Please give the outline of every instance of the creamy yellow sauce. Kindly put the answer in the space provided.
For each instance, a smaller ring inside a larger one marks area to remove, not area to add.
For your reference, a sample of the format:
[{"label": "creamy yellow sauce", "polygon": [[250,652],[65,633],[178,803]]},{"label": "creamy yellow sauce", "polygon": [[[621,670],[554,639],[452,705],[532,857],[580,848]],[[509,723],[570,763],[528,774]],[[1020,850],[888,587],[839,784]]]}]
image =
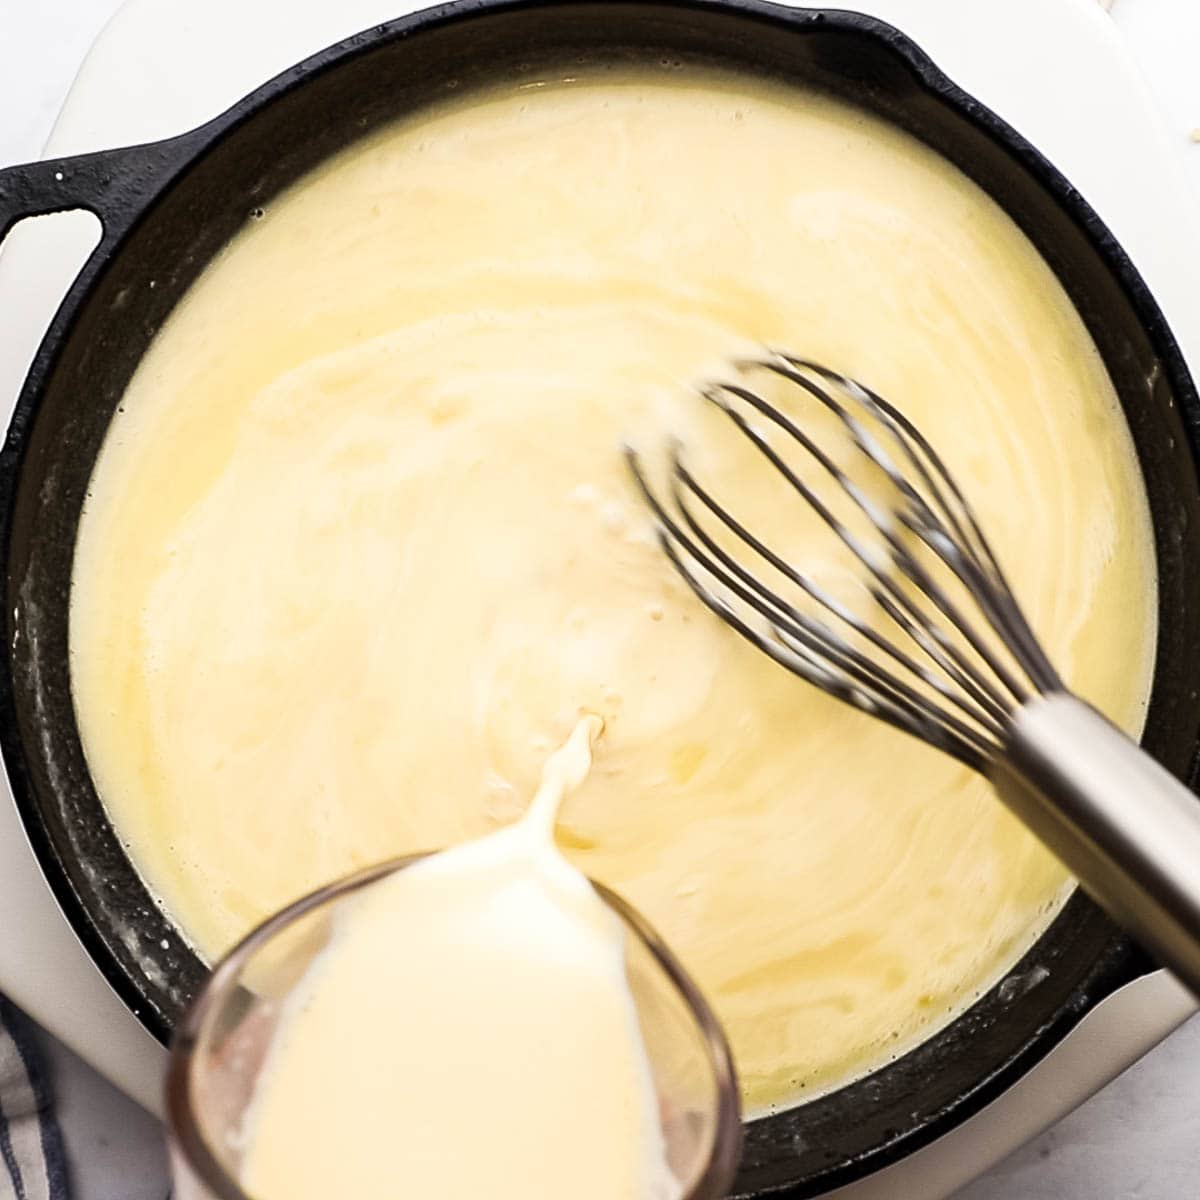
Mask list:
[{"label": "creamy yellow sauce", "polygon": [[[350,150],[266,208],[209,268],[159,336],[131,385],[98,464],[77,547],[71,630],[75,697],[88,760],[111,817],[152,890],[199,950],[212,957],[274,908],[358,865],[483,835],[518,814],[548,751],[587,709],[608,721],[604,761],[566,808],[562,839],[579,868],[622,891],[672,942],[727,1024],[750,1107],[785,1104],[847,1080],[929,1035],[1008,969],[1065,895],[1066,875],[966,769],[821,695],[771,664],[698,606],[655,545],[619,452],[624,438],[659,446],[669,430],[701,441],[709,419],[687,385],[751,342],[781,343],[869,382],[927,430],[971,497],[1033,623],[1069,683],[1132,732],[1139,728],[1151,677],[1156,586],[1148,512],[1127,428],[1094,347],[1054,277],[1013,223],[963,175],[909,137],[834,101],[755,80],[650,68],[499,89],[407,119]],[[779,508],[765,530],[829,582],[852,568],[828,541],[798,547],[789,513]]]},{"label": "creamy yellow sauce", "polygon": [[[582,720],[568,743],[550,759],[535,803],[521,822],[402,870],[341,904],[332,937],[288,998],[245,1120],[240,1183],[259,1200],[325,1200],[340,1195],[362,1200],[399,1194],[462,1200],[510,1195],[537,1200],[672,1200],[682,1189],[670,1171],[650,1061],[625,967],[627,929],[587,883],[554,849],[551,832],[562,795],[586,777],[597,720]],[[465,1082],[476,1119],[465,1121],[461,1109]]]}]

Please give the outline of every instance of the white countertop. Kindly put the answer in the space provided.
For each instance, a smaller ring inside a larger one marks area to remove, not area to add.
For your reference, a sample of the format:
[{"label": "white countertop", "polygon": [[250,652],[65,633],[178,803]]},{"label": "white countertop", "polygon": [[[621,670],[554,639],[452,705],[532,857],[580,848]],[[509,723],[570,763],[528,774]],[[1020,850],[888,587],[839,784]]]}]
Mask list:
[{"label": "white countertop", "polygon": [[[1194,1020],[1086,1105],[957,1195],[958,1200],[1182,1200],[1200,1189],[1200,1022]],[[117,0],[0,0],[0,165],[37,158],[77,66],[97,33],[120,4]],[[169,1192],[157,1123],[63,1048],[47,1039],[68,1150],[74,1165],[77,1200],[161,1200]],[[1200,126],[1200,73],[1194,66],[1200,47],[1200,4],[1195,0],[1115,0],[1112,14],[1159,95],[1170,134],[1183,142]],[[1200,195],[1200,144],[1196,144],[1189,165]],[[1005,2],[1001,0],[942,0],[949,6]]]}]

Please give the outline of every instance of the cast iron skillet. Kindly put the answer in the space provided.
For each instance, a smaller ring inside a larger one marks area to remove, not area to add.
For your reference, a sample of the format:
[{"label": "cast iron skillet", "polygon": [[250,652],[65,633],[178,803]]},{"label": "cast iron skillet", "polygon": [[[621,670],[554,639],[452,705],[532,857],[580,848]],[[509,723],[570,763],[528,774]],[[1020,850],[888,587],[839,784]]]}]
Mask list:
[{"label": "cast iron skillet", "polygon": [[[112,985],[153,1034],[164,1040],[206,969],[153,903],[106,819],[84,761],[72,706],[67,654],[69,585],[76,528],[93,463],[128,380],[157,330],[206,263],[283,187],[358,136],[454,89],[550,67],[664,58],[744,69],[826,90],[888,118],[936,148],[990,192],[1030,236],[1065,285],[1098,345],[1121,397],[1142,463],[1155,523],[1161,594],[1161,639],[1145,746],[1172,771],[1193,780],[1200,718],[1196,666],[1200,661],[1200,503],[1196,467],[1200,403],[1162,315],[1123,252],[1084,201],[1042,157],[994,115],[950,83],[915,46],[889,27],[861,15],[788,9],[752,0],[574,3],[559,0],[487,0],[454,4],[375,28],[313,56],[202,128],[158,144],[0,171],[0,236],[20,217],[74,208],[91,209],[105,231],[43,341],[18,402],[0,462],[0,524],[4,595],[0,738],[16,801],[45,874],[83,943]],[[1153,965],[1084,898],[1077,895],[1013,974],[937,1037],[861,1082],[750,1127],[737,1194],[808,1197],[867,1174],[941,1135],[1001,1092],[1052,1047],[1100,1000]]]}]

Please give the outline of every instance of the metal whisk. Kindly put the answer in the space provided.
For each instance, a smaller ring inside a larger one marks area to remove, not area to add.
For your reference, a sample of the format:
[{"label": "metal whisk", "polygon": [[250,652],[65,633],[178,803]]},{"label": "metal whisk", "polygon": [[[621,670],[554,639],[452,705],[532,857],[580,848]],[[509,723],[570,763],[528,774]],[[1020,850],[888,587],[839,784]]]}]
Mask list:
[{"label": "metal whisk", "polygon": [[[928,440],[900,411],[870,389],[815,362],[778,352],[738,365],[738,381],[707,384],[699,394],[726,416],[734,431],[818,516],[856,566],[874,620],[822,585],[804,563],[792,562],[744,523],[690,468],[678,443],[671,448],[665,481],[657,487],[636,451],[626,450],[634,476],[656,520],[661,546],[698,598],[728,625],[782,666],[837,698],[946,752],[991,779],[1005,803],[1049,846],[1100,902],[1200,997],[1200,805],[1194,795],[1095,710],[1067,692],[1032,631],[964,494]],[[850,466],[816,429],[831,419],[848,443]],[[749,383],[755,378],[793,392],[786,411]]]}]

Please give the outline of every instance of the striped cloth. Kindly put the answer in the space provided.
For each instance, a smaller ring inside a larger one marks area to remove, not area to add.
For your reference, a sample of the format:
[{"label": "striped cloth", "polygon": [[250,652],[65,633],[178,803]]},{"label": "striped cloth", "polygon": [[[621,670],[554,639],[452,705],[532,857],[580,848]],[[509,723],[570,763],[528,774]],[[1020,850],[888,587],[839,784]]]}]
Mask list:
[{"label": "striped cloth", "polygon": [[68,1200],[69,1187],[61,1136],[55,1117],[47,1074],[29,1022],[7,999],[0,995],[0,1200]]}]

